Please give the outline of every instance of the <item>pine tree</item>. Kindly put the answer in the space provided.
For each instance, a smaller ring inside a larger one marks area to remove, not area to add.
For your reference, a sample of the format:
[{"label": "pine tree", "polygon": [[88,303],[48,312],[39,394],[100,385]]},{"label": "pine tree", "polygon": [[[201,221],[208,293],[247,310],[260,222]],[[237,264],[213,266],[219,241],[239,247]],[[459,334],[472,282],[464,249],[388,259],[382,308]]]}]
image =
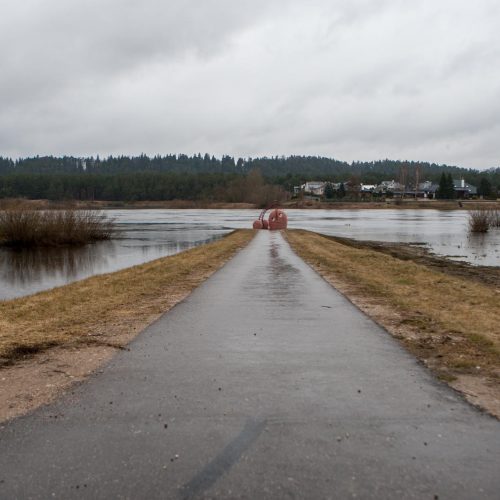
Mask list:
[{"label": "pine tree", "polygon": [[324,190],[324,196],[328,199],[332,199],[334,196],[334,190],[332,185],[329,181],[328,183],[326,183]]},{"label": "pine tree", "polygon": [[457,196],[456,195],[454,184],[451,173],[450,172],[447,176],[446,181],[447,186],[446,191],[447,195],[446,198],[449,199],[453,199]]},{"label": "pine tree", "polygon": [[492,187],[490,182],[487,178],[483,177],[482,179],[481,177],[480,183],[478,189],[478,193],[480,196],[489,197],[492,193]]},{"label": "pine tree", "polygon": [[438,190],[436,192],[436,197],[439,199],[447,199],[448,187],[446,175],[443,171],[440,178]]}]

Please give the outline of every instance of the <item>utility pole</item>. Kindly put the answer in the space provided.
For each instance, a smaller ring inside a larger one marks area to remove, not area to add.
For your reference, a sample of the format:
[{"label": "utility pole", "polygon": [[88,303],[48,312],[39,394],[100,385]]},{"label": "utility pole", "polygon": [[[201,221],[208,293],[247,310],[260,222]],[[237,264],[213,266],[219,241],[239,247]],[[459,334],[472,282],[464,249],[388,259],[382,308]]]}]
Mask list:
[{"label": "utility pole", "polygon": [[417,199],[418,195],[417,196],[419,184],[419,167],[417,164],[415,171],[415,199]]},{"label": "utility pole", "polygon": [[400,185],[402,188],[402,196],[401,196],[403,199],[406,191],[406,189],[407,168],[406,165],[401,165],[400,168],[400,177],[399,181]]}]

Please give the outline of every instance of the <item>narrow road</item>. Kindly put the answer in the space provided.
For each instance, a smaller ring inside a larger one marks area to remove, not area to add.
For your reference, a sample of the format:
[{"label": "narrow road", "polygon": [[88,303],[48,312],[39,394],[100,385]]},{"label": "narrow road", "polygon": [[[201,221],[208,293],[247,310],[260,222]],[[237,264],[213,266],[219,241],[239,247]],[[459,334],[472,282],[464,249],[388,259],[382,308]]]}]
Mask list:
[{"label": "narrow road", "polygon": [[248,246],[188,298],[147,329],[131,345],[130,352],[120,353],[99,373],[54,404],[4,425],[0,430],[0,499],[28,498],[150,499],[159,498],[261,498],[500,499],[500,422],[474,409],[448,388],[438,382],[391,337],[347,301],[293,253],[280,234],[262,231]]}]

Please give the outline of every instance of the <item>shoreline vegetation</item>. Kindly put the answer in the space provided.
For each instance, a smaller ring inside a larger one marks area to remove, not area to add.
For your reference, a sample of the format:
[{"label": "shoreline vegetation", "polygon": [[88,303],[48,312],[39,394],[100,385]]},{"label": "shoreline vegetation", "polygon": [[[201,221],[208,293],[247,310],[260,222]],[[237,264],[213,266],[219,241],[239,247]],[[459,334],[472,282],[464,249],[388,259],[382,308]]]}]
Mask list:
[{"label": "shoreline vegetation", "polygon": [[288,230],[286,236],[294,251],[353,303],[400,341],[415,356],[435,373],[438,378],[463,393],[470,402],[500,418],[500,269],[493,267],[478,267],[429,255],[422,248],[413,248],[408,245],[373,242],[361,242],[342,238],[330,237],[303,230]]},{"label": "shoreline vegetation", "polygon": [[486,233],[491,228],[500,228],[500,209],[491,209],[480,208],[480,209],[469,210],[469,231],[473,233]]},{"label": "shoreline vegetation", "polygon": [[73,381],[82,379],[93,371],[117,349],[123,349],[145,327],[184,298],[218,269],[253,238],[253,230],[236,230],[217,241],[174,255],[112,273],[94,276],[74,283],[26,297],[0,302],[0,421],[21,414],[50,400]]},{"label": "shoreline vegetation", "polygon": [[92,210],[77,210],[73,209],[51,210],[39,210],[20,207],[0,210],[0,245],[21,248],[40,246],[73,246],[110,239],[114,233],[113,220],[98,211]]},{"label": "shoreline vegetation", "polygon": [[[0,211],[15,208],[24,208],[34,210],[63,210],[67,209],[84,210],[107,210],[118,209],[122,210],[145,209],[225,209],[251,209],[258,210],[262,208],[259,203],[242,203],[216,202],[205,200],[195,201],[191,200],[135,201],[80,201],[76,200],[54,201],[45,199],[33,200],[14,198],[0,199]],[[500,210],[500,200],[428,200],[407,198],[403,200],[397,199],[390,199],[378,201],[322,201],[303,199],[305,200],[294,199],[281,202],[280,206],[286,209],[324,209],[328,210],[345,209],[413,209],[458,210]]]}]

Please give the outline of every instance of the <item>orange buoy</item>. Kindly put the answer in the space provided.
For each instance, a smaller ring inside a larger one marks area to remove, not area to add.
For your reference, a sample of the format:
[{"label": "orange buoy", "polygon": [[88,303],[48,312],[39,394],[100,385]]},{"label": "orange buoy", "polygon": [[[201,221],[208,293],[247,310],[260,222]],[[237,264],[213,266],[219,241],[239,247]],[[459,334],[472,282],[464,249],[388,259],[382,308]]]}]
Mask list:
[{"label": "orange buoy", "polygon": [[274,230],[287,229],[287,217],[286,213],[282,210],[276,208],[270,213],[268,221],[269,221],[269,229]]},{"label": "orange buoy", "polygon": [[[253,222],[253,229],[268,229],[272,230],[287,229],[287,217],[286,213],[282,209],[276,208],[276,203],[273,203],[270,207],[264,208],[261,212],[258,219]],[[271,208],[273,209],[270,213],[269,217],[266,221],[265,216],[266,212]]]}]

